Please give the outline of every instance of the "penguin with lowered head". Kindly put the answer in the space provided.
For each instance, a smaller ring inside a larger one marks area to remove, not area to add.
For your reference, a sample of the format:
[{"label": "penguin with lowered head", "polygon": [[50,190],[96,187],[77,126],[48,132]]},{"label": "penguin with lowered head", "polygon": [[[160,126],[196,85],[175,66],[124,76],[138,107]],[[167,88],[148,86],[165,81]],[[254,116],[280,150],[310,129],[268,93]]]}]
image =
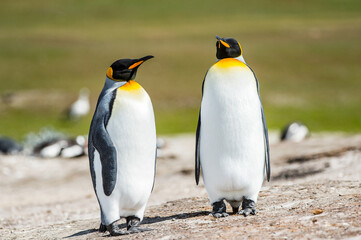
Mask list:
[{"label": "penguin with lowered head", "polygon": [[266,121],[259,93],[259,86],[258,81],[253,71],[245,62],[241,46],[238,41],[232,38],[221,38],[217,36],[216,46],[217,50],[216,56],[218,60],[207,72],[202,85],[202,98],[196,135],[196,150],[195,173],[196,183],[199,183],[201,167],[204,184],[208,194],[210,202],[213,207],[212,215],[217,218],[228,216],[224,199],[231,205],[233,212],[247,216],[251,214],[256,214],[255,204],[264,179],[265,171],[269,182],[270,176],[269,145]]}]

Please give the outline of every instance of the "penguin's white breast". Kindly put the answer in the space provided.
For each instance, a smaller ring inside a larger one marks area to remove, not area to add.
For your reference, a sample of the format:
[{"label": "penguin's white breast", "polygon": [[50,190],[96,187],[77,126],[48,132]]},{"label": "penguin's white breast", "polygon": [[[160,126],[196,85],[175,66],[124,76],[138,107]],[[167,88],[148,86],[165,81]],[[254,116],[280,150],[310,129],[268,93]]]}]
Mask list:
[{"label": "penguin's white breast", "polygon": [[147,200],[151,191],[153,185],[155,164],[156,136],[155,123],[153,109],[151,101],[145,90],[140,85],[138,89],[125,89],[119,88],[113,105],[112,113],[106,128],[117,151],[117,182],[114,191],[118,191],[121,196],[126,198],[130,201],[138,201],[143,202]]},{"label": "penguin's white breast", "polygon": [[263,130],[260,103],[257,88],[256,81],[252,72],[246,65],[237,60],[228,59],[225,61],[221,60],[210,68],[205,79],[201,110],[201,122],[200,145],[201,164],[203,171],[203,177],[207,186],[207,182],[216,188],[226,188],[230,191],[243,188],[243,185],[249,185],[249,181],[253,181],[254,178],[263,180],[264,153]]}]

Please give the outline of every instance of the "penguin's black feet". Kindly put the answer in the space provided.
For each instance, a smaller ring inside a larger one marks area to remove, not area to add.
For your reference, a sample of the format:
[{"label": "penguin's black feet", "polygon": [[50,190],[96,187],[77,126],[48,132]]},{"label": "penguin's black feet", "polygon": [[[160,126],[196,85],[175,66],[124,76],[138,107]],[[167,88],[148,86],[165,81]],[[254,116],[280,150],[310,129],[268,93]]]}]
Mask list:
[{"label": "penguin's black feet", "polygon": [[130,216],[126,218],[127,230],[128,233],[137,233],[146,231],[150,231],[153,229],[147,228],[141,228],[139,227],[140,223],[140,219],[138,217],[132,216]]},{"label": "penguin's black feet", "polygon": [[209,214],[216,218],[226,217],[229,216],[226,212],[226,206],[223,200],[216,202],[211,205],[213,205],[213,209],[212,213]]},{"label": "penguin's black feet", "polygon": [[112,223],[106,226],[106,228],[109,232],[111,236],[115,236],[126,235],[130,233],[128,231],[124,231],[120,230],[118,226],[115,220],[115,222]]},{"label": "penguin's black feet", "polygon": [[107,231],[107,227],[101,223],[99,228],[99,232],[106,232]]},{"label": "penguin's black feet", "polygon": [[239,211],[238,214],[243,215],[246,217],[250,214],[255,215],[256,215],[257,212],[255,206],[255,202],[253,200],[249,199],[244,199],[242,203],[242,210]]}]

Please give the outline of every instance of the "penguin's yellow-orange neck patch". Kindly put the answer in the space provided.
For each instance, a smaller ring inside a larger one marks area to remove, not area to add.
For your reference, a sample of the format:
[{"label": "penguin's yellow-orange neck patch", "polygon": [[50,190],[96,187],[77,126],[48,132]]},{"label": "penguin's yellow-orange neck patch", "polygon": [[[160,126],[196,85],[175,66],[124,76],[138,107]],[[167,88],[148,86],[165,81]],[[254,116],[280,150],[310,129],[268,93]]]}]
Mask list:
[{"label": "penguin's yellow-orange neck patch", "polygon": [[236,59],[232,58],[225,58],[220,60],[214,65],[221,68],[238,67],[242,67],[247,68],[247,66],[242,62]]},{"label": "penguin's yellow-orange neck patch", "polygon": [[141,89],[141,86],[136,82],[132,80],[129,80],[128,82],[120,87],[119,86],[119,90],[123,90],[128,91],[138,90]]}]

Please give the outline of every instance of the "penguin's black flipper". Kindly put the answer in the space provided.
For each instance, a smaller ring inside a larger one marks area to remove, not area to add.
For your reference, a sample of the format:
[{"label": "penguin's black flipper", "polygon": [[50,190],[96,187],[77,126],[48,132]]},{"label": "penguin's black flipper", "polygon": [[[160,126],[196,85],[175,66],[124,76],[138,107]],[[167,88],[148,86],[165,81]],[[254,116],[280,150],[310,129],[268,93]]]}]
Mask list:
[{"label": "penguin's black flipper", "polygon": [[116,183],[117,165],[117,157],[116,150],[114,146],[104,125],[105,124],[98,124],[98,127],[94,133],[93,138],[93,143],[95,147],[99,153],[102,166],[102,172],[103,188],[105,195],[110,196],[114,188]]},{"label": "penguin's black flipper", "polygon": [[197,186],[199,184],[200,168],[200,154],[199,143],[199,139],[201,123],[201,116],[199,112],[199,117],[197,126],[196,135],[196,144],[195,161],[195,178]]},{"label": "penguin's black flipper", "polygon": [[151,191],[152,192],[154,188],[155,180],[156,172],[156,168],[157,154],[157,145],[155,148],[155,161],[154,170],[153,185]]},{"label": "penguin's black flipper", "polygon": [[[196,143],[195,160],[195,178],[197,186],[199,184],[200,168],[201,167],[200,164],[200,137],[201,119],[201,110],[200,108],[196,134]],[[204,87],[205,77],[202,84],[202,97],[203,95],[203,91]]]},{"label": "penguin's black flipper", "polygon": [[268,130],[265,118],[265,116],[262,104],[261,105],[261,109],[263,125],[264,130],[265,146],[265,164],[266,168],[267,180],[268,182],[270,179],[270,164],[269,149],[269,145]]},{"label": "penguin's black flipper", "polygon": [[[116,183],[117,165],[117,157],[116,150],[113,144],[107,131],[106,126],[108,122],[111,115],[111,110],[113,106],[114,100],[116,96],[116,91],[114,91],[110,94],[107,94],[103,97],[104,101],[98,102],[97,108],[93,117],[90,129],[89,136],[89,155],[93,180],[94,188],[95,186],[95,173],[92,172],[94,168],[94,152],[96,149],[99,154],[102,167],[102,172],[103,188],[105,195],[109,196],[112,192],[114,188]],[[100,108],[99,105],[103,105]]]},{"label": "penguin's black flipper", "polygon": [[271,170],[270,163],[269,146],[269,142],[268,131],[267,125],[261,99],[259,91],[259,83],[257,78],[253,70],[246,64],[253,74],[256,82],[258,95],[260,100],[261,106],[262,122],[263,122],[264,136],[265,154],[265,166],[267,178],[267,181],[271,180],[270,179],[270,174]]}]

